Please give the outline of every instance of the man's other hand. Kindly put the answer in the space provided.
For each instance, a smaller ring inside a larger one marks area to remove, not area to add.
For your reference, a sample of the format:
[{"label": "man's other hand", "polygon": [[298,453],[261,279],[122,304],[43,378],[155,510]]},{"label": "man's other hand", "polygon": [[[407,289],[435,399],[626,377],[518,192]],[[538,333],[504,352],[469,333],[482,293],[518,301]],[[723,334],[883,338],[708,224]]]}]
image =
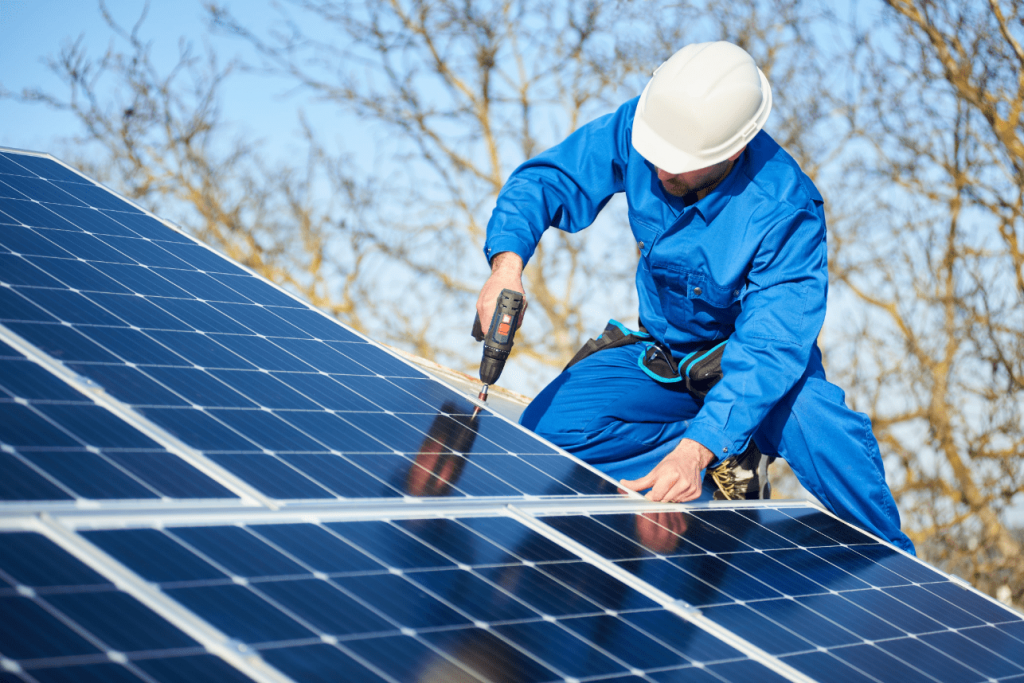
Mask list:
[{"label": "man's other hand", "polygon": [[524,294],[523,305],[518,326],[522,325],[527,303],[522,282],[523,261],[515,252],[501,252],[493,257],[491,262],[492,272],[481,291],[477,303],[477,312],[479,316],[482,330],[486,334],[489,329],[498,298],[503,289],[510,289]]},{"label": "man's other hand", "polygon": [[684,438],[650,473],[638,480],[621,480],[619,485],[637,492],[647,489],[652,489],[644,496],[648,499],[657,502],[685,502],[698,498],[702,490],[702,471],[715,459],[711,451],[698,442]]}]

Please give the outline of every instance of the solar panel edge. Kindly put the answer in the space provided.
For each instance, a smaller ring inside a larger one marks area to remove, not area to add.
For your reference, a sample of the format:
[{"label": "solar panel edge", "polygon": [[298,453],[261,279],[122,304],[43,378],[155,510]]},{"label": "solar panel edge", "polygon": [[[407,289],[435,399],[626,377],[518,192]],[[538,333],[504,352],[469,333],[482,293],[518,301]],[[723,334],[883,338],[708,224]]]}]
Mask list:
[{"label": "solar panel edge", "polygon": [[119,590],[125,593],[199,643],[206,652],[219,658],[257,683],[294,683],[294,681],[265,662],[256,654],[248,653],[245,646],[221,632],[206,621],[165,594],[152,584],[76,532],[65,527],[56,519],[46,516],[40,516],[26,521],[21,530],[40,534],[109,581]]},{"label": "solar panel edge", "polygon": [[682,600],[674,598],[652,585],[623,569],[599,554],[540,520],[535,515],[520,510],[514,506],[509,506],[509,514],[521,523],[571,551],[609,575],[651,599],[667,610],[738,650],[777,673],[796,683],[816,683],[813,679],[728,629],[705,617],[700,610]]},{"label": "solar panel edge", "polygon": [[[447,518],[456,516],[475,517],[507,516],[511,498],[484,498],[472,500],[437,498],[406,499],[396,504],[395,499],[360,499],[352,501],[317,501],[306,504],[290,504],[274,508],[255,506],[223,506],[215,508],[207,504],[156,505],[122,504],[116,507],[95,504],[79,505],[48,506],[40,513],[33,513],[29,507],[38,510],[41,506],[28,503],[18,510],[8,509],[6,504],[0,508],[0,531],[42,514],[57,520],[65,527],[74,531],[113,528],[146,528],[167,525],[197,524],[202,525],[247,524],[265,524],[278,520],[284,523],[316,521],[326,523],[388,519],[393,520]],[[575,497],[516,499],[515,508],[525,513],[538,515],[635,513],[657,511],[691,512],[693,508],[684,504],[655,505],[622,497],[597,497],[585,501]]]},{"label": "solar panel edge", "polygon": [[187,235],[180,227],[167,220],[158,217],[152,214],[139,205],[79,170],[65,162],[51,153],[12,148],[0,145],[0,154],[9,154],[22,155],[45,159],[54,162],[82,179],[84,184],[91,184],[103,189],[139,211],[157,220],[183,235]]},{"label": "solar panel edge", "polygon": [[[1002,611],[1020,618],[1024,619],[1024,611],[1003,603],[996,598],[983,592],[958,575],[946,572],[934,567],[918,557],[909,553],[904,550],[861,529],[856,529],[875,539],[881,545],[897,552],[901,555],[915,563],[945,577],[953,584],[967,591],[984,600]],[[822,511],[834,517],[829,511],[823,509]],[[837,520],[851,526],[842,520]]]},{"label": "solar panel edge", "polygon": [[7,153],[37,157],[47,159],[55,162],[67,169],[91,182],[95,182],[76,169],[49,153],[10,147],[4,145],[0,145],[0,153]]},{"label": "solar panel edge", "polygon": [[[541,436],[527,429],[521,425],[505,416],[492,411],[492,414],[508,423],[517,429],[530,435],[530,437],[551,448],[559,455],[570,460],[580,466],[595,473],[610,483],[618,486],[619,481],[613,477],[599,470],[592,465],[584,461]],[[643,499],[642,494],[629,490],[622,490],[622,494],[630,498]]]},{"label": "solar panel edge", "polygon": [[920,558],[865,530],[855,526],[840,518],[816,500],[786,500],[772,499],[767,500],[733,501],[712,501],[701,507],[688,505],[688,509],[729,509],[736,510],[766,508],[777,509],[805,507],[810,507],[830,517],[835,522],[858,532],[916,564],[945,577],[952,583],[978,596],[1007,613],[1024,618],[1024,612],[1007,605],[980,590],[958,575],[945,572],[929,564]]},{"label": "solar panel edge", "polygon": [[0,323],[0,338],[27,357],[90,399],[99,406],[138,430],[176,456],[186,461],[201,472],[237,495],[244,504],[257,505],[274,508],[276,503],[254,487],[208,458],[204,454],[182,442],[176,437],[112,396],[92,381],[79,375],[51,356]]},{"label": "solar panel edge", "polygon": [[[429,379],[440,384],[450,390],[473,401],[474,405],[479,405],[487,414],[504,422],[518,431],[526,434],[532,439],[550,448],[558,455],[574,463],[617,487],[619,481],[610,476],[546,439],[542,436],[530,431],[515,421],[490,408],[486,403],[478,401],[467,395],[442,379],[428,374]],[[624,495],[629,498],[642,500],[643,496],[635,491],[623,490],[622,494],[608,494],[612,495]],[[526,465],[534,469],[538,469],[528,462],[524,461]],[[527,499],[537,497],[529,494],[524,494]],[[397,355],[391,354],[404,362],[409,363]]]},{"label": "solar panel edge", "polygon": [[192,244],[203,248],[218,258],[226,261],[262,282],[269,285],[282,294],[302,305],[302,309],[314,311],[333,323],[342,327],[347,331],[359,337],[364,341],[373,345],[410,367],[416,367],[366,335],[349,327],[296,295],[286,290],[245,265],[227,257],[209,245],[191,235],[174,223],[153,213],[112,189],[81,172],[49,153],[11,148],[0,145],[0,153],[6,152],[44,158],[57,163],[79,176],[84,180],[100,188],[149,217],[156,220],[189,240]]},{"label": "solar panel edge", "polygon": [[[1024,620],[1024,610],[1005,604],[994,597],[985,593],[958,575],[944,572],[940,572],[949,579],[951,583],[981,598],[998,609],[1013,615]],[[909,556],[910,557],[923,565],[935,571],[940,571],[915,557]]]}]

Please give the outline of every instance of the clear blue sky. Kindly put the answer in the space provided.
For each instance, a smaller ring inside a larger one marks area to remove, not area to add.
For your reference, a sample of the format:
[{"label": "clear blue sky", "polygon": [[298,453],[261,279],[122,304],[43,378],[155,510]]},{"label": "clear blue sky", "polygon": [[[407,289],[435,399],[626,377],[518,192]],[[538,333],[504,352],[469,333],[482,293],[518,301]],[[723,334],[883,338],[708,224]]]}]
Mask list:
[{"label": "clear blue sky", "polygon": [[[102,55],[113,35],[104,23],[96,0],[0,0],[0,88],[18,94],[23,88],[40,87],[62,97],[68,92],[45,65],[46,58],[59,55],[62,46],[82,36],[91,56],[98,58]],[[225,118],[239,125],[244,133],[267,139],[272,153],[284,153],[297,130],[296,115],[297,98],[283,95],[284,85],[275,89],[268,79],[252,75],[230,79],[223,100]],[[152,0],[141,34],[144,40],[151,41],[158,67],[167,67],[176,62],[179,38],[190,39],[200,51],[208,40],[223,64],[235,57],[252,56],[242,41],[209,35],[201,0]],[[0,99],[0,146],[61,154],[59,141],[78,131],[72,115],[40,105],[21,104],[7,99]],[[220,3],[236,10],[251,26],[263,27],[276,19],[267,2],[236,2]],[[141,0],[107,0],[107,6],[116,20],[128,30],[136,22],[145,3]],[[314,123],[332,123],[328,117],[337,117],[337,110],[310,108],[308,101],[303,104]]]},{"label": "clear blue sky", "polygon": [[[47,57],[58,55],[62,45],[83,34],[92,54],[99,56],[105,48],[109,33],[102,20],[97,3],[85,0],[0,0],[0,85],[9,92],[20,92],[23,88],[40,86],[62,96],[66,92],[44,64]],[[48,152],[53,151],[54,140],[71,132],[75,121],[68,115],[43,106],[22,104],[0,99],[1,145]],[[161,26],[164,34],[198,34],[202,27],[201,4],[196,0],[182,0],[171,2],[165,1],[152,5],[147,25],[151,27]],[[107,4],[114,16],[131,26],[144,3],[137,0],[112,0]]]}]

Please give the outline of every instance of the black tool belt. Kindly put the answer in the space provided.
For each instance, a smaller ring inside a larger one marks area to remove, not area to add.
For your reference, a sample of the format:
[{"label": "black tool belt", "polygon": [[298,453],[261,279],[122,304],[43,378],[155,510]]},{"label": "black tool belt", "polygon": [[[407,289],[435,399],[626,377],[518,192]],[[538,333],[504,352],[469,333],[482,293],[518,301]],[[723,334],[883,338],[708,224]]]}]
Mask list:
[{"label": "black tool belt", "polygon": [[582,360],[598,351],[652,340],[651,335],[640,325],[641,329],[637,331],[631,330],[616,320],[609,320],[602,334],[595,339],[589,339],[579,350],[563,369],[563,372]]},{"label": "black tool belt", "polygon": [[642,325],[638,331],[631,330],[615,320],[610,320],[602,334],[595,339],[588,340],[568,363],[563,371],[600,350],[639,343],[641,347],[637,362],[642,371],[656,381],[667,384],[682,383],[690,394],[701,404],[711,388],[722,378],[721,360],[727,340],[711,343],[688,354],[681,360],[676,362],[670,350],[664,345],[654,340]]}]

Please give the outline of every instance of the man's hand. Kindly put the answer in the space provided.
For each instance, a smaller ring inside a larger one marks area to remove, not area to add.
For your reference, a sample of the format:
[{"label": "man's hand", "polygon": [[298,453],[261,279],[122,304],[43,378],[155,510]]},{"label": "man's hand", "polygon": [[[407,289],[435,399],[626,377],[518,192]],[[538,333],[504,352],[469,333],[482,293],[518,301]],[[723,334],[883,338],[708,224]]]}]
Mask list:
[{"label": "man's hand", "polygon": [[619,485],[634,491],[640,491],[650,488],[645,498],[657,502],[683,502],[696,499],[700,496],[702,488],[701,473],[714,458],[711,451],[698,442],[684,438],[650,473],[640,479],[631,481],[621,480]]},{"label": "man's hand", "polygon": [[[493,257],[491,262],[492,272],[482,289],[477,302],[477,311],[484,334],[489,330],[498,297],[503,289],[510,289],[520,293],[524,293],[522,279],[523,263],[521,258],[513,252],[501,252]],[[519,326],[521,326],[525,313],[527,302],[524,294],[523,305],[519,318]]]}]

